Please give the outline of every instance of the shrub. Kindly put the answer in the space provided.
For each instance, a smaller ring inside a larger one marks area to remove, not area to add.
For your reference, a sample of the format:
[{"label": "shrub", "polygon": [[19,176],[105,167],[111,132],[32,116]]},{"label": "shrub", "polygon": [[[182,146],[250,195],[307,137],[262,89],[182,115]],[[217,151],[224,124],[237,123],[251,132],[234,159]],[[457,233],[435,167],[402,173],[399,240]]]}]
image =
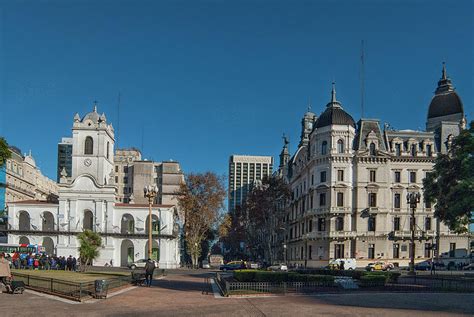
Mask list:
[{"label": "shrub", "polygon": [[300,273],[301,274],[314,274],[319,275],[340,276],[344,276],[351,277],[355,279],[360,279],[360,277],[364,275],[366,272],[362,271],[348,270],[340,270],[318,269],[306,269],[304,270],[297,270],[296,272]]},{"label": "shrub", "polygon": [[327,275],[302,274],[295,272],[275,272],[252,270],[238,270],[234,272],[234,278],[240,282],[271,282],[275,283],[286,282],[319,282],[325,285],[334,283],[334,277]]},{"label": "shrub", "polygon": [[371,272],[365,272],[364,276],[384,276],[386,282],[395,283],[398,281],[398,277],[402,274],[398,272],[391,272],[377,271],[373,271]]},{"label": "shrub", "polygon": [[369,275],[371,274],[366,274],[360,278],[360,282],[361,286],[367,287],[380,286],[384,286],[386,282],[386,276],[378,274],[373,275],[375,274]]},{"label": "shrub", "polygon": [[240,282],[251,282],[255,280],[255,275],[257,271],[255,270],[235,270],[233,274],[234,278]]}]

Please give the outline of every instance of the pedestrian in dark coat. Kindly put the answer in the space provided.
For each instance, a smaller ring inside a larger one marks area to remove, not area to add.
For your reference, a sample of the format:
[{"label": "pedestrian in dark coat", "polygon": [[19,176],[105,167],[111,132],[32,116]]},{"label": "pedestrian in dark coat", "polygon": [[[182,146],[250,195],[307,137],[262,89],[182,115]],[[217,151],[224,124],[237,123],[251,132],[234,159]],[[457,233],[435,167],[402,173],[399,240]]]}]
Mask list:
[{"label": "pedestrian in dark coat", "polygon": [[147,286],[150,287],[152,283],[153,275],[155,268],[155,263],[149,257],[148,260],[145,266],[145,277]]}]

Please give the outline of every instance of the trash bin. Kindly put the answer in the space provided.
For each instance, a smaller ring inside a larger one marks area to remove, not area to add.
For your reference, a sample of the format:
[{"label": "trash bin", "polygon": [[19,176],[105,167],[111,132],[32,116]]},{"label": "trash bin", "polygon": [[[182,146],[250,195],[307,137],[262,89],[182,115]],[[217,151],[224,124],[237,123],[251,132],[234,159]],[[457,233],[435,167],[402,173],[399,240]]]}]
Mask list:
[{"label": "trash bin", "polygon": [[95,280],[95,297],[98,298],[106,298],[107,296],[108,285],[106,280]]}]

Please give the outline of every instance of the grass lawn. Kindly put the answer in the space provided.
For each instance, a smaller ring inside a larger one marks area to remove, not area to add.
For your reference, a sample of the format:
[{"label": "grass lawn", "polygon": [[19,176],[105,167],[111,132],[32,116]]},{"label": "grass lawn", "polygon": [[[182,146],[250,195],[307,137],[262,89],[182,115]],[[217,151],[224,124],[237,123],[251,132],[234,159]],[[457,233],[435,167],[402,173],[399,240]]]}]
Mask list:
[{"label": "grass lawn", "polygon": [[11,269],[12,273],[16,273],[42,277],[68,281],[75,282],[86,282],[93,281],[99,279],[109,279],[118,277],[123,276],[128,276],[131,274],[127,272],[87,272],[83,273],[59,270],[23,270]]}]

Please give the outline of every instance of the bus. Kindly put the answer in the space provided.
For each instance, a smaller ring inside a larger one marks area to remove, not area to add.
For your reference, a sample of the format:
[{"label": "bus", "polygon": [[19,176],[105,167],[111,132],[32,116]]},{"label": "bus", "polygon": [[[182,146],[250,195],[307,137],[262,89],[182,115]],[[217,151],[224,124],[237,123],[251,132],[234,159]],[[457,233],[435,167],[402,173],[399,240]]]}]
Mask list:
[{"label": "bus", "polygon": [[12,256],[17,252],[21,255],[25,256],[31,253],[32,254],[36,254],[45,253],[45,248],[40,245],[36,244],[10,244],[0,243],[0,253],[4,253],[5,255],[10,254],[8,255]]}]

